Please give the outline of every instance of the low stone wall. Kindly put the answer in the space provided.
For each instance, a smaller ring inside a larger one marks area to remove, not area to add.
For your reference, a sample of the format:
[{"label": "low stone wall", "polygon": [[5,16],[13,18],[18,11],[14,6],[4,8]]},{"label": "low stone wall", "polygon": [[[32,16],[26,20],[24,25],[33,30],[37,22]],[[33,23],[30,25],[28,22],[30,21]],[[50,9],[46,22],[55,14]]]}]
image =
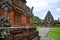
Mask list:
[{"label": "low stone wall", "polygon": [[[2,39],[7,40],[35,40],[39,39],[39,31],[37,31],[35,27],[23,28],[25,27],[20,28],[16,27],[17,28],[13,27],[9,28],[11,27],[6,28],[5,26],[5,28],[1,28],[0,31],[1,32],[0,35],[1,35],[0,39],[3,35],[4,38]],[[4,34],[1,34],[2,32]]]}]

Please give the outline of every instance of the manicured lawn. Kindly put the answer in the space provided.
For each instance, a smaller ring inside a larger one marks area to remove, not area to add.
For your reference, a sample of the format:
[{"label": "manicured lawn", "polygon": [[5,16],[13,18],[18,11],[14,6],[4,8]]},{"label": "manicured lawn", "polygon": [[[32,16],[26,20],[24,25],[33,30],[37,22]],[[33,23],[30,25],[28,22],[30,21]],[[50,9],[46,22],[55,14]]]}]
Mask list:
[{"label": "manicured lawn", "polygon": [[50,31],[56,31],[54,30],[59,31],[60,31],[60,27],[54,27],[56,28],[51,28]]},{"label": "manicured lawn", "polygon": [[51,28],[50,31],[47,36],[49,38],[55,38],[55,40],[60,40],[60,27],[54,27],[56,28]]}]

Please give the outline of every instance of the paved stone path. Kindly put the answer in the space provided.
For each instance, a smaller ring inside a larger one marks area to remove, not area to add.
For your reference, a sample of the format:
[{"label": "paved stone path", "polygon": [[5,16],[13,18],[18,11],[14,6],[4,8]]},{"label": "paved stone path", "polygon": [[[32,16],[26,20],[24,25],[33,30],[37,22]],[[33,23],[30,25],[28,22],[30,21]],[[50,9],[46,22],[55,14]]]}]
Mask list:
[{"label": "paved stone path", "polygon": [[40,29],[39,32],[39,36],[41,36],[40,40],[55,40],[52,38],[47,38],[45,37],[49,31],[50,28],[44,28],[44,27]]},{"label": "paved stone path", "polygon": [[50,28],[44,28],[44,27],[40,29],[39,32],[39,36],[43,36],[42,37],[46,36],[49,31]]}]

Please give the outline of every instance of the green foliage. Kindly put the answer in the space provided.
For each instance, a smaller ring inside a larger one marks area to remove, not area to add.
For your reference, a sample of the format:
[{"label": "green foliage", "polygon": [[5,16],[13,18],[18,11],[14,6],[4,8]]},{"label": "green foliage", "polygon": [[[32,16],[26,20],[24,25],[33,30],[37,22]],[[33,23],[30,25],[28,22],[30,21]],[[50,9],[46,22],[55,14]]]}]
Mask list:
[{"label": "green foliage", "polygon": [[41,25],[38,24],[38,21],[42,21],[41,20],[39,17],[35,16],[33,18],[33,22],[37,29],[40,29]]},{"label": "green foliage", "polygon": [[33,22],[36,23],[41,20],[39,17],[35,16],[33,18]]}]

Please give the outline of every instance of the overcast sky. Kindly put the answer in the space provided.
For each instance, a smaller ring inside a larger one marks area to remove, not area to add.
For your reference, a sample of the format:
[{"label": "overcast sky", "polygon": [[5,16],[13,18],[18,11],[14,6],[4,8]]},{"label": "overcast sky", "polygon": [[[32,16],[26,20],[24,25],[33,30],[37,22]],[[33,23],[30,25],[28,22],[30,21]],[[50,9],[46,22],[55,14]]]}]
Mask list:
[{"label": "overcast sky", "polygon": [[26,6],[27,4],[31,9],[32,5],[34,8],[33,13],[34,15],[40,17],[38,18],[44,19],[46,15],[48,10],[50,10],[51,14],[53,15],[54,19],[58,19],[59,16],[60,18],[60,0],[26,0],[27,2]]}]

